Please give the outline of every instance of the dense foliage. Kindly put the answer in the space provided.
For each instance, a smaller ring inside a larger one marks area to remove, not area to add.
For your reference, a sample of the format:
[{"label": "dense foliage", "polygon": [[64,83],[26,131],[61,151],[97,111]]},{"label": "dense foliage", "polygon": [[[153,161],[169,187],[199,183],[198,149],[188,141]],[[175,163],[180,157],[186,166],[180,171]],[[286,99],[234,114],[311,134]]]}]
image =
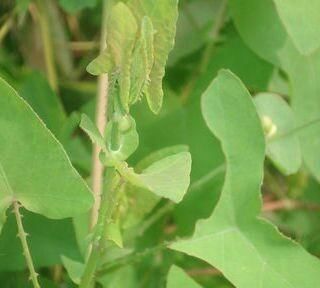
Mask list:
[{"label": "dense foliage", "polygon": [[170,288],[183,287],[230,288],[320,288],[320,213],[320,17],[320,1],[240,0],[0,0],[0,288],[41,287]]}]

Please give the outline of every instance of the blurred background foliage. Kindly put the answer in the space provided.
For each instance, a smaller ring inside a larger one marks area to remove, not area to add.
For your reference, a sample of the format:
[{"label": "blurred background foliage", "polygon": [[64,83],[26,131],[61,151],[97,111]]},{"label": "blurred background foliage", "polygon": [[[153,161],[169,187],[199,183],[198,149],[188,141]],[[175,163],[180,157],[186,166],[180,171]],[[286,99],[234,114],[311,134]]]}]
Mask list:
[{"label": "blurred background foliage", "polygon": [[[140,225],[145,228],[133,245],[139,252],[178,237],[191,235],[197,220],[208,217],[212,212],[219,197],[224,177],[224,158],[219,143],[209,131],[203,121],[200,109],[200,96],[220,68],[228,68],[240,77],[252,94],[264,91],[276,92],[288,100],[290,90],[286,74],[260,58],[248,48],[236,30],[225,0],[181,0],[175,48],[170,55],[164,83],[165,97],[161,114],[156,116],[146,109],[145,103],[138,103],[132,108],[140,137],[140,148],[129,160],[133,166],[152,152],[168,146],[184,144],[189,146],[193,161],[190,189],[182,202],[174,206],[163,200],[144,216]],[[0,0],[0,76],[7,80],[34,109],[47,126],[62,143],[75,167],[88,181],[91,169],[91,144],[78,127],[80,114],[84,112],[94,119],[97,79],[86,72],[85,67],[98,53],[102,3],[98,0]],[[264,206],[264,215],[276,224],[283,233],[297,240],[312,254],[320,255],[320,234],[319,217],[320,203],[319,184],[303,170],[289,177],[281,175],[270,162],[266,162],[263,190]],[[74,287],[61,265],[61,254],[77,261],[81,259],[81,253],[77,247],[77,235],[72,220],[52,221],[40,216],[24,211],[26,229],[30,235],[30,247],[44,287]],[[108,274],[106,287],[164,287],[167,272],[172,262],[184,268],[190,276],[205,287],[220,288],[232,287],[219,272],[200,260],[179,253],[160,250],[152,251],[137,258],[132,265],[127,265]],[[16,229],[11,214],[0,237],[0,283],[2,288],[25,287],[27,275],[20,244],[16,238]],[[147,205],[142,201],[141,206]]]}]

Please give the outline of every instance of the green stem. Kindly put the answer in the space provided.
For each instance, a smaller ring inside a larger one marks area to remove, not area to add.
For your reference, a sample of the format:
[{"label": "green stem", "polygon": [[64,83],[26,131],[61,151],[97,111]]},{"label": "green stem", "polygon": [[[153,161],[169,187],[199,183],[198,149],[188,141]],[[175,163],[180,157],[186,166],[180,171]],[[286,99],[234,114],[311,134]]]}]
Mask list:
[{"label": "green stem", "polygon": [[79,288],[90,288],[94,283],[95,273],[97,269],[98,264],[100,257],[103,253],[105,248],[105,237],[108,225],[112,216],[112,214],[116,205],[117,191],[119,191],[123,182],[114,169],[110,168],[107,170],[109,182],[107,183],[109,184],[104,193],[102,194],[100,210],[99,209],[98,221],[95,227],[94,236],[92,243],[91,249],[85,267],[84,273],[81,280]]},{"label": "green stem", "polygon": [[42,0],[38,0],[37,2],[38,14],[38,18],[43,44],[44,53],[47,73],[47,76],[51,87],[54,91],[58,91],[57,76],[56,69],[54,61],[53,51],[52,47],[53,47],[48,17],[47,18],[47,13],[44,1]]},{"label": "green stem", "polygon": [[24,230],[22,221],[22,217],[19,210],[20,205],[17,201],[13,201],[13,210],[15,215],[18,228],[18,237],[20,238],[25,258],[30,274],[30,280],[32,281],[34,288],[40,288],[40,285],[38,281],[38,275],[35,270],[31,254],[28,245],[26,237],[27,237],[27,233]]}]

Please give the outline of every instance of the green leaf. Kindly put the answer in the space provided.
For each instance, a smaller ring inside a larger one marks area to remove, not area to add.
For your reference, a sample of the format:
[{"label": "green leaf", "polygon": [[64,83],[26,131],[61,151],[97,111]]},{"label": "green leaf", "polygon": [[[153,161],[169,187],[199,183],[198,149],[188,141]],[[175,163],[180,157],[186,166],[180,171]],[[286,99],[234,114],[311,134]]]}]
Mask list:
[{"label": "green leaf", "polygon": [[[107,141],[107,147],[111,154],[113,158],[119,161],[123,161],[128,159],[127,158],[133,154],[137,148],[139,144],[139,136],[136,129],[136,124],[134,119],[129,115],[128,118],[124,121],[128,122],[129,128],[125,131],[118,131],[116,137],[118,139],[114,139],[113,129],[119,129],[119,124],[112,121],[108,122],[105,133],[105,138]],[[113,142],[116,142],[117,147],[113,149]]]},{"label": "green leaf", "polygon": [[[287,72],[292,92],[292,106],[298,127],[303,127],[298,133],[300,141],[303,158],[305,164],[315,178],[320,182],[320,155],[318,152],[320,149],[320,141],[317,140],[320,133],[320,123],[319,119],[320,107],[319,94],[320,84],[318,80],[318,76],[320,72],[320,49],[309,55],[301,55],[291,40],[287,32],[283,26],[277,13],[275,5],[271,1],[265,0],[256,1],[254,0],[243,0],[241,3],[233,0],[230,2],[233,16],[240,34],[248,45],[259,55]],[[309,29],[305,25],[304,30]]]},{"label": "green leaf", "polygon": [[100,148],[102,148],[106,149],[106,146],[104,138],[103,138],[95,124],[92,121],[87,115],[83,114],[82,114],[81,118],[80,127],[82,129],[87,133],[93,143],[97,144]]},{"label": "green leaf", "polygon": [[110,49],[110,53],[114,60],[116,67],[119,71],[118,80],[119,81],[120,97],[123,108],[128,112],[129,108],[130,90],[131,82],[130,80],[132,55],[138,30],[138,26],[135,17],[127,6],[123,3],[119,2],[112,8],[110,16],[108,20],[107,48]]},{"label": "green leaf", "polygon": [[293,112],[288,104],[278,95],[270,93],[259,93],[254,99],[257,111],[262,121],[266,121],[270,120],[274,128],[274,135],[267,136],[267,155],[279,170],[284,174],[289,175],[297,172],[302,164],[302,160],[299,139],[295,131],[296,126]]},{"label": "green leaf", "polygon": [[118,247],[123,248],[123,242],[121,229],[119,223],[112,222],[107,225],[106,234],[106,239],[111,241],[115,243]]},{"label": "green leaf", "polygon": [[155,31],[154,31],[151,19],[146,16],[142,18],[140,36],[136,43],[135,48],[133,54],[131,70],[131,80],[130,99],[130,103],[134,103],[141,98],[143,92],[150,81],[149,77],[154,61],[154,56],[153,54],[154,50],[153,46],[154,36]]},{"label": "green leaf", "polygon": [[92,74],[93,75],[100,75],[102,74],[111,72],[114,68],[114,64],[115,65],[111,54],[108,48],[106,48],[99,56],[90,62],[86,69],[88,73]]},{"label": "green leaf", "polygon": [[191,156],[189,152],[181,152],[174,155],[168,156],[152,164],[139,175],[139,179],[142,181],[143,185],[158,196],[167,198],[175,202],[180,202],[187,191],[190,183],[191,161]]},{"label": "green leaf", "polygon": [[300,53],[305,55],[310,54],[316,50],[320,45],[320,40],[318,27],[320,22],[320,19],[318,11],[320,11],[320,2],[317,0],[309,0],[306,6],[305,2],[298,0],[292,0],[288,1],[280,0],[274,0],[277,10],[282,22]]},{"label": "green leaf", "polygon": [[74,283],[79,285],[84,271],[85,266],[84,263],[83,263],[76,261],[73,260],[63,255],[61,257],[63,265],[67,271],[68,274],[71,279]]},{"label": "green leaf", "polygon": [[176,30],[176,24],[178,16],[178,0],[166,0],[158,1],[156,6],[154,0],[131,0],[128,4],[138,19],[142,19],[143,16],[148,16],[152,21],[156,33],[154,36],[154,64],[151,71],[150,78],[151,82],[145,91],[150,108],[154,113],[158,113],[161,109],[163,98],[162,82],[165,72],[165,67],[169,53],[173,47]]},{"label": "green leaf", "polygon": [[19,95],[27,101],[32,108],[39,116],[54,135],[60,139],[60,133],[62,128],[66,121],[66,115],[63,109],[63,107],[58,95],[55,94],[49,85],[46,79],[38,72],[32,72],[24,79],[21,85],[18,90]]},{"label": "green leaf", "polygon": [[60,5],[66,12],[71,13],[75,13],[85,8],[92,8],[96,6],[97,2],[97,0],[59,0],[59,3]]},{"label": "green leaf", "polygon": [[274,226],[258,217],[261,206],[260,186],[262,182],[265,151],[264,137],[260,121],[249,93],[238,78],[230,72],[222,70],[203,95],[202,102],[202,109],[205,120],[210,130],[220,139],[226,159],[227,167],[224,186],[220,200],[211,217],[198,223],[194,234],[191,239],[179,241],[171,245],[173,249],[181,251],[204,260],[218,269],[238,288],[256,287],[258,282],[261,287],[268,288],[281,287],[286,288],[317,287],[319,283],[320,263],[316,258],[310,255],[296,243],[280,234]]},{"label": "green leaf", "polygon": [[168,276],[167,284],[167,288],[176,288],[180,287],[189,288],[199,288],[202,287],[198,284],[188,276],[187,275],[182,269],[177,267],[178,266],[173,266],[170,270]]},{"label": "green leaf", "polygon": [[[88,210],[92,204],[93,198],[87,185],[72,166],[66,154],[61,145],[54,137],[26,102],[21,98],[17,94],[4,80],[0,79],[0,105],[1,109],[0,120],[0,197],[1,201],[0,214],[4,215],[5,211],[13,201],[19,201],[26,209],[54,219],[69,217],[82,213]],[[3,223],[3,216],[0,227],[1,230]]]}]

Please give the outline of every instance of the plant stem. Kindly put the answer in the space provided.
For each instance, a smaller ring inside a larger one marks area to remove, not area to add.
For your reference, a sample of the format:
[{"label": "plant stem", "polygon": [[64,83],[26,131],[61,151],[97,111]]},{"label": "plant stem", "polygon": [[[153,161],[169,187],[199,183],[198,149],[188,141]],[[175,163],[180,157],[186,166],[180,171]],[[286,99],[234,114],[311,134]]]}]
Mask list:
[{"label": "plant stem", "polygon": [[40,288],[40,286],[38,280],[38,275],[35,270],[31,254],[28,245],[26,237],[27,237],[27,233],[24,230],[22,221],[22,217],[19,210],[20,205],[17,201],[13,201],[13,210],[15,215],[18,228],[18,237],[20,238],[23,250],[23,254],[24,254],[28,269],[29,269],[30,275],[30,280],[32,281],[34,288]]},{"label": "plant stem", "polygon": [[44,1],[42,0],[38,0],[37,3],[36,1],[38,10],[37,16],[40,28],[41,36],[43,44],[44,54],[46,66],[48,80],[51,87],[54,91],[58,91],[57,76],[56,69],[54,61],[53,51],[52,47],[53,47],[49,22]]},{"label": "plant stem", "polygon": [[92,242],[92,246],[90,250],[89,255],[81,281],[79,288],[89,288],[93,286],[94,278],[100,256],[105,248],[105,237],[108,225],[110,221],[114,208],[116,204],[117,191],[121,188],[122,180],[115,171],[115,170],[111,168],[107,170],[107,172],[109,177],[108,186],[105,192],[103,193],[101,201],[101,206],[99,212],[98,219],[97,223],[95,227],[94,237]]},{"label": "plant stem", "polygon": [[[91,213],[90,224],[90,230],[94,227],[97,222],[99,210],[101,199],[103,176],[104,169],[102,164],[100,163],[99,156],[101,150],[98,145],[94,145],[93,148],[92,171],[92,188],[95,200]],[[96,109],[96,124],[101,134],[103,135],[107,121],[108,89],[108,74],[103,74],[99,76],[98,83],[98,87]],[[108,0],[103,0],[103,4],[102,25],[100,43],[100,53],[106,48],[107,32],[107,21],[109,6],[110,4]]]}]

